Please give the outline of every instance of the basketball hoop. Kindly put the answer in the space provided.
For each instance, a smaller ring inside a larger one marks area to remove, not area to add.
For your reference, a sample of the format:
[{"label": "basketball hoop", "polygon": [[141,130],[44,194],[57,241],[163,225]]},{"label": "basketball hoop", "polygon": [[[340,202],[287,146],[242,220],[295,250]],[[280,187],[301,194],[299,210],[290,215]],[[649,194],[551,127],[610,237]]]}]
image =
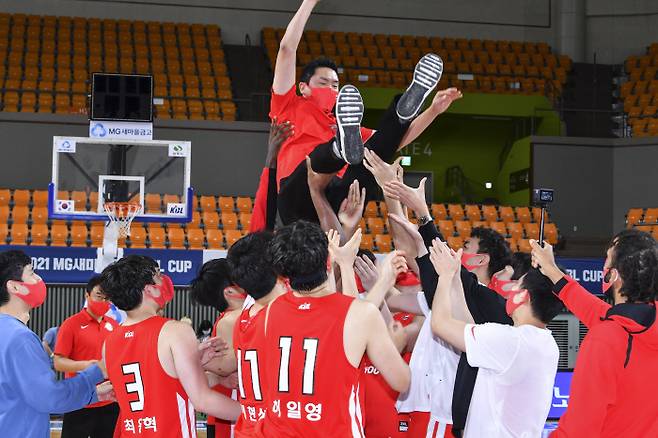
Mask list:
[{"label": "basketball hoop", "polygon": [[108,202],[104,204],[104,208],[111,222],[115,226],[119,233],[120,237],[126,237],[130,235],[130,227],[133,220],[142,210],[142,207],[140,203],[132,202]]}]

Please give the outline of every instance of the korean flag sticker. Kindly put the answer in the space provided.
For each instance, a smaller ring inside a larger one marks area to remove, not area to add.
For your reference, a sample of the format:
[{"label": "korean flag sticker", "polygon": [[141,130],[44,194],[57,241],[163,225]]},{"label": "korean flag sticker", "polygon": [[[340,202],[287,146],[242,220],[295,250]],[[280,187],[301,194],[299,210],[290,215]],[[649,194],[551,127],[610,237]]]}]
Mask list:
[{"label": "korean flag sticker", "polygon": [[72,200],[57,200],[56,203],[56,212],[59,213],[69,213],[74,211],[75,210],[74,205],[74,201]]}]

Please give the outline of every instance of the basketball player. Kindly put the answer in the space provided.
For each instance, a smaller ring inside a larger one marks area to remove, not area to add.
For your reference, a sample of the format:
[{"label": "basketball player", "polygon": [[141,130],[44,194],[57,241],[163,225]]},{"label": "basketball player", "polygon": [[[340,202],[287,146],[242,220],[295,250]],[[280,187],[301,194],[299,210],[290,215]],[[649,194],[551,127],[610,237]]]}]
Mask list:
[{"label": "basketball player", "polygon": [[127,312],[127,321],[106,339],[104,350],[104,358],[121,410],[121,436],[188,437],[196,436],[195,408],[217,417],[234,421],[239,414],[239,405],[234,401],[210,389],[207,378],[201,366],[196,337],[191,326],[174,320],[169,320],[156,315],[157,310],[163,306],[167,296],[173,288],[170,278],[160,273],[157,263],[149,257],[130,255],[107,267],[101,275],[101,288],[117,307]]},{"label": "basketball player", "polygon": [[[265,385],[259,391],[267,391],[265,398],[271,402],[264,422],[259,427],[264,436],[289,437],[309,436],[320,437],[363,437],[363,422],[360,395],[360,364],[365,352],[393,390],[403,391],[407,388],[410,378],[409,368],[399,355],[378,309],[370,303],[337,293],[329,288],[328,273],[328,239],[318,225],[303,221],[299,221],[279,229],[272,242],[269,253],[274,267],[280,275],[288,279],[292,290],[269,305],[266,314],[263,365],[259,370],[265,374]],[[392,267],[380,276],[379,282],[389,290],[398,272]]]},{"label": "basketball player", "polygon": [[520,287],[511,291],[506,302],[506,311],[514,322],[514,326],[493,323],[483,324],[468,323],[465,319],[470,318],[462,290],[455,291],[455,286],[461,283],[459,272],[462,259],[462,248],[456,253],[437,238],[430,249],[430,259],[439,276],[437,289],[432,309],[432,331],[459,350],[466,352],[469,364],[479,370],[464,433],[465,438],[525,436],[540,436],[551,406],[553,387],[559,356],[557,344],[546,326],[562,309],[561,301],[553,294],[551,281],[536,269],[529,271],[522,280]]},{"label": "basketball player", "polygon": [[[193,301],[199,304],[213,307],[220,313],[212,327],[210,336],[213,338],[218,336],[226,342],[229,351],[232,351],[233,331],[235,324],[241,312],[246,297],[245,293],[231,283],[227,259],[215,259],[207,262],[203,265],[197,277],[192,281],[190,293]],[[232,425],[230,421],[220,419],[212,416],[208,416],[207,423],[207,438],[232,438]],[[221,378],[222,383],[213,387],[214,390],[228,397],[232,397],[235,391],[237,380],[237,374],[233,373]],[[213,369],[211,365],[205,369]]]},{"label": "basketball player", "polygon": [[[308,192],[304,161],[305,155],[310,155],[314,170],[321,173],[335,173],[344,168],[346,163],[351,164],[344,175],[344,181],[339,178],[332,184],[328,197],[336,211],[347,193],[347,189],[355,178],[363,178],[362,185],[367,187],[368,174],[359,168],[363,155],[364,142],[386,160],[392,160],[394,153],[417,138],[441,112],[445,111],[452,101],[461,95],[456,89],[444,92],[448,99],[436,99],[427,111],[416,118],[424,100],[437,84],[442,74],[442,62],[437,55],[426,55],[417,66],[414,82],[403,96],[394,100],[390,108],[382,118],[377,132],[360,127],[363,111],[363,102],[357,89],[350,85],[344,87],[340,94],[337,67],[332,61],[324,59],[315,60],[305,67],[299,81],[300,97],[296,93],[295,79],[296,69],[296,52],[306,24],[318,0],[304,0],[290,23],[281,41],[275,66],[270,117],[282,121],[288,121],[295,126],[295,134],[283,145],[279,154],[277,171],[278,197],[278,210],[284,225],[300,218],[318,222]],[[265,201],[264,192],[261,197],[256,199],[256,205],[262,205]],[[256,217],[256,223],[265,223]],[[256,212],[265,210],[257,207]]]}]

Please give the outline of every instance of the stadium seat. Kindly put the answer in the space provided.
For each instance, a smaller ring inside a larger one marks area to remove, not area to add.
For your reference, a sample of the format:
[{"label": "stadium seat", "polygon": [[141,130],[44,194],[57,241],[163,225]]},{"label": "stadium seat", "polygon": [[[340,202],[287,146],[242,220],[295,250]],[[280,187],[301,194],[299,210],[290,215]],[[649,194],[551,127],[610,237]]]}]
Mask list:
[{"label": "stadium seat", "polygon": [[517,240],[518,246],[518,251],[526,253],[530,253],[532,251],[532,247],[531,247],[528,239],[519,239],[521,240]]},{"label": "stadium seat", "polygon": [[384,219],[379,217],[370,217],[365,220],[370,234],[385,234],[385,226]]},{"label": "stadium seat", "polygon": [[154,248],[163,249],[166,247],[165,242],[166,244],[165,230],[160,227],[155,228],[151,226],[148,233],[150,244],[149,248]]},{"label": "stadium seat", "polygon": [[464,242],[461,236],[450,236],[452,237],[448,237],[446,241],[449,247],[456,251],[463,247],[464,246]]},{"label": "stadium seat", "polygon": [[0,206],[9,205],[11,198],[11,193],[9,189],[0,189]]},{"label": "stadium seat", "polygon": [[546,223],[544,227],[544,230],[545,240],[552,245],[554,245],[558,243],[558,231],[556,225],[553,223]]},{"label": "stadium seat", "polygon": [[34,207],[32,210],[31,217],[31,221],[33,225],[36,224],[46,224],[48,220],[48,211],[47,207]]},{"label": "stadium seat", "polygon": [[220,196],[218,200],[218,204],[221,211],[221,212],[226,213],[235,211],[234,210],[234,201],[233,197],[229,196]]},{"label": "stadium seat", "polygon": [[206,229],[206,236],[208,244],[208,249],[220,249],[224,248],[224,241],[223,234],[220,230],[214,229]]},{"label": "stadium seat", "polygon": [[374,242],[377,248],[379,253],[387,253],[392,251],[392,240],[390,235],[377,234],[379,235],[375,235]]},{"label": "stadium seat", "polygon": [[9,233],[9,229],[7,223],[4,223],[0,222],[0,245],[4,245],[6,242]]},{"label": "stadium seat", "polygon": [[643,222],[646,224],[653,224],[651,225],[658,223],[658,208],[648,208],[645,212]]},{"label": "stadium seat", "polygon": [[513,222],[515,221],[515,217],[513,208],[508,206],[503,206],[499,208],[499,215],[501,220],[506,223]]},{"label": "stadium seat", "polygon": [[28,217],[29,213],[29,208],[26,206],[15,206],[12,210],[12,219],[13,223],[17,223],[22,224],[22,223],[27,224]]},{"label": "stadium seat", "polygon": [[170,249],[185,249],[185,231],[180,228],[170,228],[166,231],[168,231],[168,240]]},{"label": "stadium seat", "polygon": [[202,230],[198,229],[189,229],[187,235],[188,245],[189,249],[204,249],[205,238]]},{"label": "stadium seat", "polygon": [[71,240],[71,247],[87,247],[87,236],[88,234],[86,226],[83,224],[75,224],[71,226],[70,234]]},{"label": "stadium seat", "polygon": [[103,243],[104,232],[105,228],[103,223],[99,222],[100,223],[92,223],[90,230],[90,238],[92,247],[101,247]]},{"label": "stadium seat", "polygon": [[54,224],[56,225],[52,225],[50,234],[51,246],[67,246],[68,232],[68,228],[64,225],[58,224]]},{"label": "stadium seat", "polygon": [[199,199],[199,204],[202,211],[216,211],[217,209],[217,204],[215,196],[201,196]]},{"label": "stadium seat", "polygon": [[243,236],[239,230],[224,230],[224,235],[226,239],[226,244],[227,248],[229,248],[238,240]]},{"label": "stadium seat", "polygon": [[[48,201],[48,192],[44,190],[35,190],[33,193],[32,198],[34,207],[47,207]],[[0,205],[2,205],[1,203],[0,201]]]},{"label": "stadium seat", "polygon": [[476,221],[480,221],[482,217],[480,209],[481,208],[477,205],[466,205],[465,208],[465,212],[468,219],[472,222]]},{"label": "stadium seat", "polygon": [[461,220],[464,218],[464,211],[461,205],[457,204],[449,204],[448,207],[448,213],[452,221]]},{"label": "stadium seat", "polygon": [[638,223],[642,220],[644,214],[644,210],[641,208],[633,208],[628,211],[626,218],[627,225],[629,228],[633,225],[637,224]]},{"label": "stadium seat", "polygon": [[28,233],[29,233],[28,229],[27,224],[18,224],[14,223],[11,228],[11,239],[10,244],[15,245],[27,245]]},{"label": "stadium seat", "polygon": [[524,223],[526,223],[531,222],[532,218],[531,217],[530,211],[528,207],[516,207],[515,210],[516,216],[519,222]]},{"label": "stadium seat", "polygon": [[241,212],[239,215],[239,219],[241,227],[244,230],[249,230],[251,226],[251,221],[252,215],[251,213]]},{"label": "stadium seat", "polygon": [[44,223],[38,224],[32,226],[30,235],[31,239],[31,245],[46,245],[49,233],[48,226]]},{"label": "stadium seat", "polygon": [[372,251],[374,247],[374,239],[373,235],[369,234],[362,234],[362,236],[360,244],[360,248],[365,250],[369,250]]},{"label": "stadium seat", "polygon": [[238,197],[236,201],[237,208],[240,213],[251,213],[252,211],[253,206],[252,199],[248,197]]},{"label": "stadium seat", "polygon": [[147,234],[146,230],[141,223],[132,223],[131,227],[129,239],[130,239],[130,248],[146,248],[146,244]]},{"label": "stadium seat", "polygon": [[8,221],[10,210],[8,206],[6,205],[1,205],[0,208],[0,223],[8,223]]},{"label": "stadium seat", "polygon": [[453,236],[454,232],[454,224],[452,220],[439,220],[438,222],[438,226],[440,233],[444,236],[442,237],[447,238]]},{"label": "stadium seat", "polygon": [[238,229],[238,218],[236,214],[232,212],[228,213],[224,212],[221,213],[221,218],[222,228],[225,230],[234,229]]},{"label": "stadium seat", "polygon": [[535,223],[523,223],[524,231],[525,229],[525,234],[528,239],[532,239],[537,240],[539,239],[539,224]]},{"label": "stadium seat", "polygon": [[466,239],[470,237],[472,228],[471,222],[467,220],[459,220],[455,222],[456,228],[458,234],[462,239]]},{"label": "stadium seat", "polygon": [[524,225],[519,222],[511,222],[507,224],[507,227],[510,237],[517,240],[517,241],[522,238],[523,238],[523,226]]},{"label": "stadium seat", "polygon": [[150,194],[145,194],[145,208],[148,213],[158,213],[162,211],[161,198],[160,194]]},{"label": "stadium seat", "polygon": [[204,226],[204,228],[208,229],[211,228],[218,228],[219,224],[219,215],[218,213],[214,211],[210,212],[209,211],[205,211],[202,215],[203,222]]},{"label": "stadium seat", "polygon": [[14,190],[13,197],[13,202],[15,206],[26,206],[29,204],[30,198],[30,194],[29,190],[20,190],[16,189],[18,190]]},{"label": "stadium seat", "polygon": [[364,217],[369,218],[374,218],[379,216],[379,213],[376,201],[370,201],[366,204],[364,212]]}]

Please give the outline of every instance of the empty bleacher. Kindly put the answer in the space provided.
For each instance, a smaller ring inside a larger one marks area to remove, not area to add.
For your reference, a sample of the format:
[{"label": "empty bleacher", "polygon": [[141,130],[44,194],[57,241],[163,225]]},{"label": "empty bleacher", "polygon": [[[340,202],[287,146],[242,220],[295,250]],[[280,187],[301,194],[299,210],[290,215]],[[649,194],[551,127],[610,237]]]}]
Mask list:
[{"label": "empty bleacher", "polygon": [[[443,87],[457,87],[468,92],[516,94],[540,94],[554,97],[560,94],[572,64],[568,56],[553,54],[550,46],[545,43],[414,36],[391,35],[349,32],[335,32],[306,30],[297,52],[298,70],[313,59],[322,56],[335,60],[340,70],[341,81],[368,87],[406,88],[411,81],[414,66],[423,55],[430,52],[438,53],[444,61],[444,75],[441,83]],[[272,66],[274,66],[279,44],[286,29],[264,28],[262,32],[263,42]],[[472,80],[465,80],[462,75],[472,75]]]},{"label": "empty bleacher", "polygon": [[[194,197],[192,222],[185,224],[143,223],[133,222],[130,237],[120,240],[120,245],[133,248],[208,249],[225,249],[249,231],[254,200],[248,197],[202,195]],[[39,190],[0,189],[0,244],[88,247],[98,247],[102,245],[104,225],[100,222],[49,220],[47,209],[47,192]],[[438,204],[431,204],[431,211],[438,227],[452,247],[459,248],[469,236],[472,228],[479,226],[490,227],[505,236],[513,251],[530,252],[528,239],[538,239],[540,210],[536,208],[483,205]],[[393,247],[385,202],[371,201],[366,206],[361,224],[364,234],[360,247],[379,252],[389,252]],[[76,211],[94,211],[98,201],[98,193],[68,192],[58,195],[58,199],[74,199]],[[181,202],[177,195],[146,194],[144,201],[145,213],[164,213],[168,202]],[[548,222],[545,229],[546,239],[553,244],[558,243],[558,230],[554,223]]]},{"label": "empty bleacher", "polygon": [[44,16],[0,13],[0,110],[12,112],[32,112],[65,114],[86,112],[90,74],[94,72],[154,74],[154,96],[163,100],[162,105],[155,105],[157,118],[225,120],[236,120],[236,111],[225,61],[220,29],[215,25],[135,21],[91,18]]},{"label": "empty bleacher", "polygon": [[627,113],[633,137],[658,136],[658,43],[653,43],[647,50],[646,54],[641,56],[630,55],[625,62],[625,72],[628,76],[628,80],[622,83],[620,89],[620,95],[625,113]]},{"label": "empty bleacher", "polygon": [[635,228],[652,234],[658,240],[658,208],[630,208],[626,215],[626,222],[627,228]]}]

